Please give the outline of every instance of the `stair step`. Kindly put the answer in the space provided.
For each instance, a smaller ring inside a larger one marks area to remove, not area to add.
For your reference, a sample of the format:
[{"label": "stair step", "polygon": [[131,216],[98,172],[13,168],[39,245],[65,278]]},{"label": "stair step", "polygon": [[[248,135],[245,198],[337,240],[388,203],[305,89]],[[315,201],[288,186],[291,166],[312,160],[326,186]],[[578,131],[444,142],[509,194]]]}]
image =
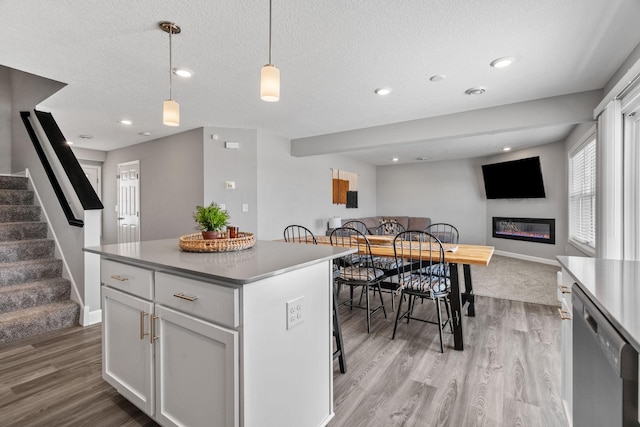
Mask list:
[{"label": "stair step", "polygon": [[62,271],[62,260],[52,257],[25,261],[0,263],[0,290],[5,286],[10,286],[25,283],[52,279],[61,277]]},{"label": "stair step", "polygon": [[29,190],[22,190],[0,189],[0,205],[32,205],[34,200],[34,192]]},{"label": "stair step", "polygon": [[13,222],[40,222],[41,210],[40,206],[26,205],[0,205],[0,223]]},{"label": "stair step", "polygon": [[0,263],[11,263],[20,261],[31,260],[42,258],[50,258],[54,256],[54,240],[38,239],[29,240],[6,242],[0,242]]},{"label": "stair step", "polygon": [[48,227],[47,222],[8,222],[6,223],[0,223],[0,241],[11,241],[33,239],[47,239]]},{"label": "stair step", "polygon": [[0,189],[7,189],[28,190],[28,184],[29,180],[25,177],[14,176],[4,175],[0,175]]},{"label": "stair step", "polygon": [[78,304],[70,300],[62,302],[58,302],[21,310],[0,314],[0,345],[46,333],[51,331],[70,327],[78,324],[80,309]]},{"label": "stair step", "polygon": [[71,287],[68,279],[59,278],[8,286],[0,287],[0,314],[20,310],[37,306],[47,304],[69,300]]}]

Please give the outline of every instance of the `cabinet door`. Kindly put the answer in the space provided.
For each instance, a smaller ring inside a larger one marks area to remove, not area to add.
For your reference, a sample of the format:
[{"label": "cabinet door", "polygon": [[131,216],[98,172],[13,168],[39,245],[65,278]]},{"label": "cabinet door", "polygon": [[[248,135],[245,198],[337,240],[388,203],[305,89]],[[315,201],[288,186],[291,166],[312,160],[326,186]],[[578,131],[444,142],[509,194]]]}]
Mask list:
[{"label": "cabinet door", "polygon": [[160,305],[155,306],[156,317],[155,321],[156,381],[157,421],[164,426],[239,426],[239,383],[238,332],[221,327]]},{"label": "cabinet door", "polygon": [[153,415],[154,409],[154,393],[153,350],[148,333],[150,325],[149,320],[153,307],[153,303],[107,287],[102,287],[102,310],[103,320],[102,324],[103,340],[103,378],[118,390],[118,392],[149,415]]}]

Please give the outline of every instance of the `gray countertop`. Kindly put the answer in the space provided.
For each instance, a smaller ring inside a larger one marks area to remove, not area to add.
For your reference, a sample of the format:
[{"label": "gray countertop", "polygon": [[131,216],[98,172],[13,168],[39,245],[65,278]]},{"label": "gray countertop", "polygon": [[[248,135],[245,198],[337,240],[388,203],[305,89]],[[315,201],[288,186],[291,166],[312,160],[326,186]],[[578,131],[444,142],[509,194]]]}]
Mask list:
[{"label": "gray countertop", "polygon": [[87,252],[99,254],[106,258],[134,263],[158,270],[173,272],[180,272],[224,281],[236,284],[246,284],[339,257],[356,251],[349,248],[342,248],[320,245],[299,244],[271,241],[257,241],[253,247],[246,250],[234,252],[206,253],[184,252],[178,246],[178,238],[134,243],[114,244],[83,248]]},{"label": "gray countertop", "polygon": [[557,256],[559,263],[570,273],[576,283],[587,295],[594,304],[636,350],[640,352],[640,262],[581,257]]}]

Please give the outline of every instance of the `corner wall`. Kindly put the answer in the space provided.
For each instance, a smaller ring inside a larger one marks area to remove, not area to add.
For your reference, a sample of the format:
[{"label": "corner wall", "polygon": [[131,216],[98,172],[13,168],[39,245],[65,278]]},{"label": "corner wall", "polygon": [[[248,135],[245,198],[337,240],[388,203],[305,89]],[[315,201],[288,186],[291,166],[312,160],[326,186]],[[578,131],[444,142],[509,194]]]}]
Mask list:
[{"label": "corner wall", "polygon": [[117,243],[117,217],[116,213],[117,195],[117,164],[140,159],[140,237],[142,241],[171,238],[178,239],[181,235],[194,232],[195,224],[191,215],[197,204],[202,204],[203,190],[203,128],[198,128],[178,134],[107,152],[103,168],[103,239],[105,244]]},{"label": "corner wall", "polygon": [[9,69],[0,65],[0,174],[11,174],[11,115],[12,111],[11,100],[11,90]]}]

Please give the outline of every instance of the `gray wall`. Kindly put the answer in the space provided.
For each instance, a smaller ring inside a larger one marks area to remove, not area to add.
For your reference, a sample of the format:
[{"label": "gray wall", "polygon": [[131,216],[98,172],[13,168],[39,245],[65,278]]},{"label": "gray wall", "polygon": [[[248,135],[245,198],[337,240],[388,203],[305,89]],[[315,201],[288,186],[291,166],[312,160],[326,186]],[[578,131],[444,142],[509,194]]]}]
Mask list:
[{"label": "gray wall", "polygon": [[[257,151],[258,155],[258,238],[265,240],[282,238],[284,229],[287,225],[294,224],[304,225],[316,234],[323,235],[327,228],[328,218],[335,216],[346,218],[371,216],[376,214],[376,167],[338,155],[328,155],[305,157],[293,157],[290,153],[290,140],[259,130]],[[359,174],[358,209],[348,209],[343,205],[332,205],[332,168]]]},{"label": "gray wall", "polygon": [[[567,181],[567,155],[565,143],[562,141],[507,153],[496,156],[485,158],[482,163],[494,163],[536,156],[540,157],[541,166],[546,195],[544,199],[520,199],[486,200],[486,244],[496,247],[496,250],[542,258],[553,259],[558,255],[566,255],[567,237],[568,198]],[[492,217],[518,217],[555,218],[556,244],[549,244],[502,239],[492,237]]]},{"label": "gray wall", "polygon": [[[257,198],[257,131],[253,129],[209,128],[204,128],[203,153],[204,194],[203,199],[206,205],[213,201],[219,204],[223,204],[230,215],[230,225],[238,226],[241,231],[257,232],[258,205]],[[224,144],[228,141],[239,143],[239,149],[226,149]],[[235,181],[236,189],[225,189],[225,181]],[[248,212],[242,211],[242,204],[248,204]]]},{"label": "gray wall", "polygon": [[485,244],[486,236],[486,223],[485,219],[486,201],[478,183],[477,171],[479,159],[464,159],[460,160],[420,163],[401,165],[379,166],[377,170],[377,215],[401,215],[430,217],[433,222],[445,222],[453,224],[458,228],[463,242],[471,244]]},{"label": "gray wall", "polygon": [[0,174],[7,174],[11,173],[11,112],[12,114],[11,99],[10,72],[8,68],[0,66]]},{"label": "gray wall", "polygon": [[117,242],[116,206],[117,200],[116,194],[117,188],[116,173],[118,163],[140,160],[140,233],[142,241],[169,238],[177,238],[182,235],[194,232],[195,225],[192,215],[196,205],[203,203],[203,132],[202,127],[175,135],[108,152],[103,167],[103,238],[105,244]]}]

